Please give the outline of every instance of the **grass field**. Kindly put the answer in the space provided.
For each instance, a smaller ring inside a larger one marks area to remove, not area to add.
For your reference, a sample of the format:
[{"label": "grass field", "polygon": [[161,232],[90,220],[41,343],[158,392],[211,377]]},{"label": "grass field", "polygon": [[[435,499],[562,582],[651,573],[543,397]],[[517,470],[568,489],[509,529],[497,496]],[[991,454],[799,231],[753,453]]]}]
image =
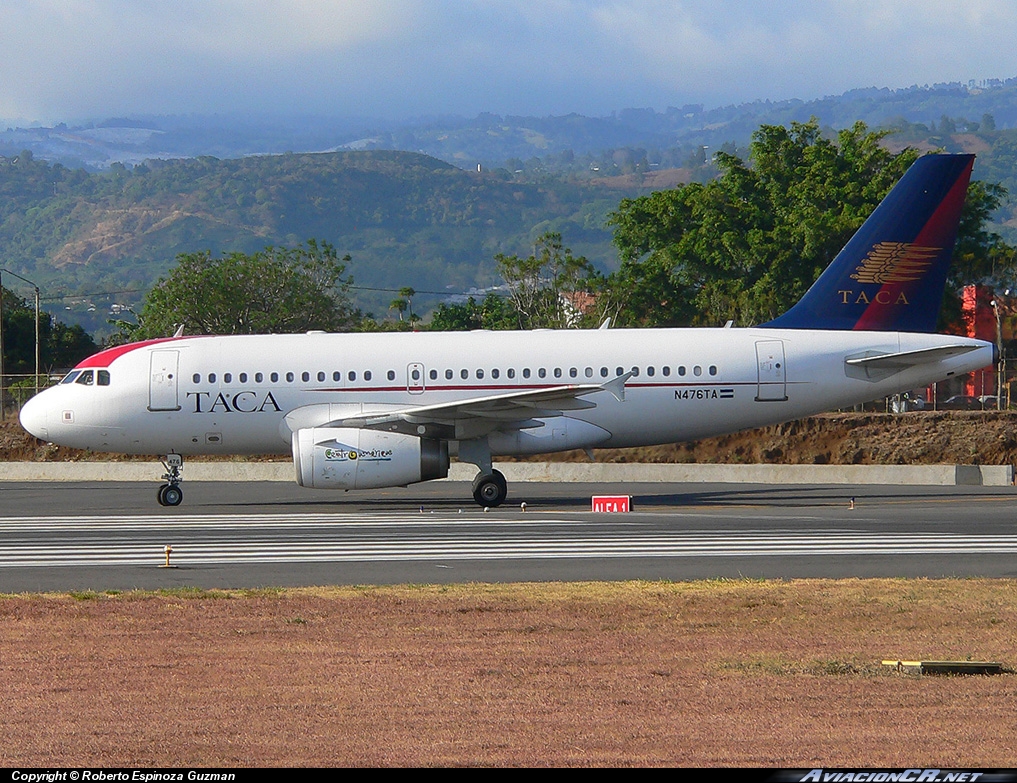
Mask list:
[{"label": "grass field", "polygon": [[0,766],[551,765],[990,767],[1017,767],[1017,676],[914,676],[880,665],[883,659],[962,659],[1017,663],[1017,580],[803,580],[371,587],[239,592],[200,591],[0,596]]}]

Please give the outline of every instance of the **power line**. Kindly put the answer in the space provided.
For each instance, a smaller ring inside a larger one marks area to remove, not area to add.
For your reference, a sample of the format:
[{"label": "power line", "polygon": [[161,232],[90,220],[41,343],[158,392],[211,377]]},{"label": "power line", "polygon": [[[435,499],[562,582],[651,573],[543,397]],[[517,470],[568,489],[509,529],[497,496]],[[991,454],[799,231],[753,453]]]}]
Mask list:
[{"label": "power line", "polygon": [[[141,289],[122,289],[109,291],[43,296],[41,301],[62,301],[72,299],[82,299],[99,298],[127,294],[139,294],[145,292]],[[451,290],[435,291],[414,289],[414,295],[455,296],[473,296],[490,292],[490,290],[456,291]],[[378,292],[400,293],[407,287],[399,288],[394,288],[359,286],[350,286],[350,290]]]}]

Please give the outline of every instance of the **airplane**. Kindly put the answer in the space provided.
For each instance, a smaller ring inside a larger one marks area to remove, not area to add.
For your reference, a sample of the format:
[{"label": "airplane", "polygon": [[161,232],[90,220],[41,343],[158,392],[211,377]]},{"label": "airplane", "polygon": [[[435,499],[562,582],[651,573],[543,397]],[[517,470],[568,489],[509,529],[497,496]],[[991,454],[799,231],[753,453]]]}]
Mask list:
[{"label": "airplane", "polygon": [[79,363],[57,384],[27,401],[20,413],[21,426],[41,440],[94,451],[161,455],[166,472],[156,498],[164,506],[180,505],[183,458],[189,455],[269,454],[291,449],[297,484],[309,488],[345,490],[400,486],[447,477],[451,456],[478,467],[472,494],[479,505],[493,508],[506,501],[507,482],[491,461],[496,456],[639,446],[688,441],[795,419],[888,396],[982,368],[997,360],[992,343],[966,337],[933,334],[974,156],[935,154],[919,157],[797,304],[773,321],[752,328],[613,329],[335,334],[322,332],[236,336],[172,336],[108,348]]}]

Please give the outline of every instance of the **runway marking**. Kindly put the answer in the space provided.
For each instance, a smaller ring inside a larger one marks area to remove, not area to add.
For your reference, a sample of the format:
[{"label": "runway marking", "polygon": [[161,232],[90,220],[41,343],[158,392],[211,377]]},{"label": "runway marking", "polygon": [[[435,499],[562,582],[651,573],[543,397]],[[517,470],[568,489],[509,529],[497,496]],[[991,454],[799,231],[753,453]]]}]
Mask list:
[{"label": "runway marking", "polygon": [[[429,561],[537,559],[762,557],[903,556],[962,554],[1017,554],[1017,535],[969,535],[937,533],[892,536],[859,530],[844,529],[807,532],[776,529],[726,531],[685,529],[661,530],[659,525],[634,524],[618,530],[616,522],[574,518],[498,518],[476,513],[460,520],[459,515],[394,512],[389,514],[238,515],[97,517],[17,517],[0,520],[0,567],[153,566],[162,562],[164,544],[173,545],[172,563],[182,567],[221,564],[252,564],[302,562]],[[474,534],[464,541],[463,531],[468,525]]]}]

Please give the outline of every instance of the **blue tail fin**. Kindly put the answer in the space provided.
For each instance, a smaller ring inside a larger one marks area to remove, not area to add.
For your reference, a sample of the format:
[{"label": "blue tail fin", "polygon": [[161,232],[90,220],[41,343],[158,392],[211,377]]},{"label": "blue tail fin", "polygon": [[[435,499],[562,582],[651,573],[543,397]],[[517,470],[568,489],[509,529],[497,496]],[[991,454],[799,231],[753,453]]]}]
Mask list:
[{"label": "blue tail fin", "polygon": [[974,155],[927,155],[918,159],[874,211],[799,302],[783,315],[762,326],[777,328],[934,332],[955,242],[961,212],[974,160]]}]

